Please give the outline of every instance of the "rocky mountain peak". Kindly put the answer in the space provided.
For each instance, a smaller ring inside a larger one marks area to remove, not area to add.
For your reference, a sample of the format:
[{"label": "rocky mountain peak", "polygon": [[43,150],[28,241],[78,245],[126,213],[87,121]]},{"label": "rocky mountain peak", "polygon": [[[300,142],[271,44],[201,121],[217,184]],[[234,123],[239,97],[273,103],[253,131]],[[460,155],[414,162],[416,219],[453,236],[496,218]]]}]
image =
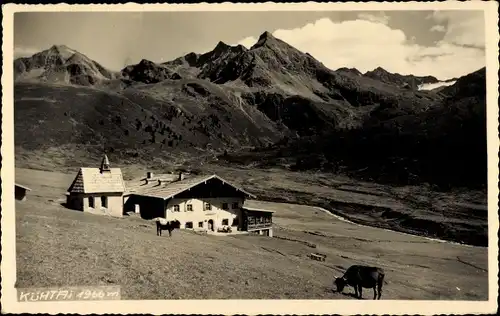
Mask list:
[{"label": "rocky mountain peak", "polygon": [[265,31],[259,36],[259,40],[264,39],[273,39],[275,38],[269,31]]},{"label": "rocky mountain peak", "polygon": [[214,50],[217,51],[224,50],[226,50],[231,47],[222,41],[219,41]]},{"label": "rocky mountain peak", "polygon": [[388,74],[389,72],[383,68],[379,66],[378,67],[371,71],[366,72],[368,73],[381,74]]},{"label": "rocky mountain peak", "polygon": [[49,49],[42,52],[42,53],[46,53],[48,55],[57,55],[61,57],[62,59],[66,60],[70,58],[75,54],[77,53],[77,51],[68,47],[69,46],[63,45],[54,45],[49,48]]},{"label": "rocky mountain peak", "polygon": [[355,68],[342,67],[338,69],[334,72],[347,73],[352,74],[357,76],[361,76],[363,75],[359,70]]},{"label": "rocky mountain peak", "polygon": [[261,47],[266,46],[270,47],[279,43],[279,40],[273,36],[270,32],[266,31],[260,35],[258,40],[256,44],[254,44],[251,48],[251,50],[254,49]]},{"label": "rocky mountain peak", "polygon": [[155,64],[155,63],[151,61],[146,59],[142,59],[139,63],[139,65],[146,66],[154,66]]}]

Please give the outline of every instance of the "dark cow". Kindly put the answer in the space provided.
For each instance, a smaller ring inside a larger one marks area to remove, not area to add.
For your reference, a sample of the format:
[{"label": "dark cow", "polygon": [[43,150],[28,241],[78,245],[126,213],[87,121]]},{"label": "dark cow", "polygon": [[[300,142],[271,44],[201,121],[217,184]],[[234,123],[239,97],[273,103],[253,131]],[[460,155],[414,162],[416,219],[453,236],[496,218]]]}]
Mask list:
[{"label": "dark cow", "polygon": [[178,230],[180,227],[180,223],[178,220],[172,221],[166,221],[166,223],[159,218],[157,218],[156,221],[157,232],[157,236],[161,236],[162,234],[162,230],[168,230],[169,236],[173,235],[172,234],[172,231],[177,228]]},{"label": "dark cow", "polygon": [[[337,288],[337,292],[342,292],[345,286],[350,286],[354,287],[355,291],[355,297],[362,299],[362,288],[373,288],[374,292],[374,296],[373,299],[380,299],[382,291],[382,288],[384,281],[385,274],[382,268],[358,265],[353,265],[348,268],[342,277],[336,278],[334,282]],[[378,292],[378,298],[377,295],[377,290]]]}]

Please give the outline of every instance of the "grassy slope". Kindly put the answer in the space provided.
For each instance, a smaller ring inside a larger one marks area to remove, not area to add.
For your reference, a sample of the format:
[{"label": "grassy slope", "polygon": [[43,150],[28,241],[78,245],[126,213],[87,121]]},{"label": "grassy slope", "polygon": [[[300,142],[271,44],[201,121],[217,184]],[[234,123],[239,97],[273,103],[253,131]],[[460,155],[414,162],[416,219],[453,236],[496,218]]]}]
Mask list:
[{"label": "grassy slope", "polygon": [[91,151],[95,147],[94,151],[127,149],[128,156],[162,155],[166,152],[188,150],[192,148],[206,148],[208,142],[215,148],[257,144],[275,141],[280,138],[274,123],[257,110],[247,105],[239,106],[229,99],[233,96],[228,91],[207,82],[189,81],[182,80],[178,82],[167,82],[152,86],[137,85],[119,93],[112,91],[83,87],[37,83],[17,83],[15,89],[15,120],[16,146],[28,150],[41,149],[66,145],[85,145]]},{"label": "grassy slope", "polygon": [[[16,169],[16,180],[32,188],[27,201],[16,204],[17,266],[17,286],[92,285],[121,284],[123,299],[259,298],[276,299],[342,299],[351,297],[331,292],[331,278],[349,265],[355,263],[375,264],[386,269],[388,283],[384,288],[383,299],[437,299],[470,300],[487,299],[487,249],[442,243],[374,228],[362,227],[337,220],[325,213],[309,207],[273,204],[265,206],[275,209],[275,238],[252,236],[223,237],[201,236],[189,231],[175,231],[172,238],[156,236],[152,223],[132,217],[115,219],[66,210],[58,204],[64,200],[63,194],[74,175],[20,169]],[[310,260],[306,255],[312,252],[327,253],[327,261],[323,263]],[[300,242],[280,239],[287,238],[315,244],[318,248],[311,248]],[[371,298],[371,291],[364,291],[365,298]],[[345,293],[352,293],[352,289],[346,289]]]}]

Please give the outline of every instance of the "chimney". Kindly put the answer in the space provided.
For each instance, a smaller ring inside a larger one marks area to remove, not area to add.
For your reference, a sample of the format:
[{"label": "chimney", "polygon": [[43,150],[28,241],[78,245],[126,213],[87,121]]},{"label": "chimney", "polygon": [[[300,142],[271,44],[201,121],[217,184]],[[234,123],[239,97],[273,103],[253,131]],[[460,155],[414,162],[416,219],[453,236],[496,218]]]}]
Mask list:
[{"label": "chimney", "polygon": [[151,172],[147,172],[146,176],[148,180],[149,179],[152,179],[153,177],[153,173]]},{"label": "chimney", "polygon": [[100,172],[102,173],[106,171],[109,172],[110,170],[110,164],[107,155],[105,154],[103,158],[101,163]]},{"label": "chimney", "polygon": [[182,171],[180,172],[179,173],[178,181],[182,181],[184,179],[184,175]]}]

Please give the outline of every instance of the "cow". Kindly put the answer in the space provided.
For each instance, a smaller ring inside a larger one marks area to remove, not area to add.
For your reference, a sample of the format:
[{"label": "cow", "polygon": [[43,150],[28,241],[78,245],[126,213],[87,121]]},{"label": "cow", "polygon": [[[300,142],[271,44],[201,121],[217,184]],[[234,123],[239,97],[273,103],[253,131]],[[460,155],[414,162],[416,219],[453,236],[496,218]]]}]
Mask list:
[{"label": "cow", "polygon": [[381,296],[383,283],[387,283],[384,281],[385,273],[382,268],[368,266],[358,265],[351,265],[346,271],[342,277],[337,277],[334,282],[337,288],[337,292],[342,292],[345,286],[350,286],[354,287],[355,291],[355,296],[360,299],[362,299],[362,288],[373,288],[374,294],[373,300],[380,299]]},{"label": "cow", "polygon": [[177,228],[177,229],[180,228],[180,223],[178,220],[172,221],[166,221],[165,219],[161,218],[156,218],[155,221],[156,221],[157,235],[157,236],[161,236],[162,234],[162,230],[168,230],[169,235],[171,238],[172,232],[173,230]]}]

